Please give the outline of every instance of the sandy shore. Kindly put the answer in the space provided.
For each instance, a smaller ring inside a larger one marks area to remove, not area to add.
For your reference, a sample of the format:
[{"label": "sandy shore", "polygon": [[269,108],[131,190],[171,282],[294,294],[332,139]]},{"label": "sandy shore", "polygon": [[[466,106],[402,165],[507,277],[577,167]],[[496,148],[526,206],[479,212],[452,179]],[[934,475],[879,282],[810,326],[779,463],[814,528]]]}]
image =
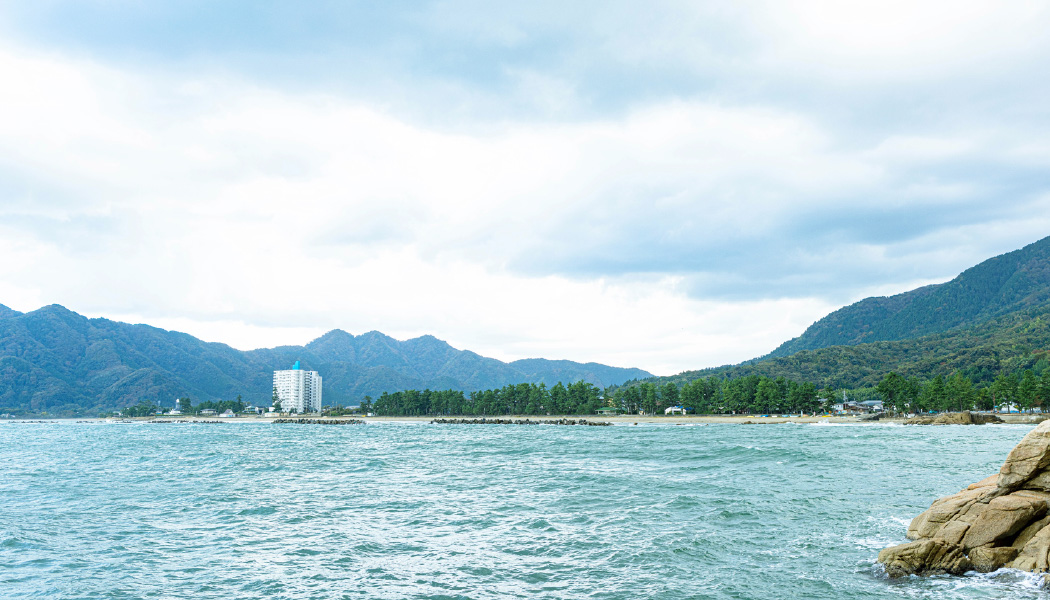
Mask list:
[{"label": "sandy shore", "polygon": [[[753,424],[767,423],[771,424],[792,422],[797,423],[859,423],[858,417],[848,416],[823,417],[819,416],[795,417],[776,417],[720,415],[716,416],[705,415],[671,416],[608,416],[586,415],[562,416],[504,415],[486,417],[492,419],[529,419],[535,421],[555,420],[564,418],[583,419],[593,422],[608,422],[614,424],[692,424],[712,423]],[[80,418],[74,420],[88,422],[98,421],[158,422],[257,423],[274,421],[277,417],[249,415],[229,418],[182,416],[139,417],[126,419],[114,418]],[[438,417],[428,416],[371,417],[351,416],[329,417],[324,419],[345,420],[355,419],[373,423],[394,422],[419,422],[428,423]],[[472,419],[481,417],[466,416],[462,417],[453,416],[441,418],[456,419]]]},{"label": "sandy shore", "polygon": [[[488,418],[513,419],[528,419],[536,421],[551,420],[562,418],[583,419],[593,422],[607,422],[615,424],[651,424],[655,423],[672,424],[731,423],[735,424],[784,423],[788,422],[803,423],[855,423],[860,421],[857,417],[771,417],[722,415],[718,416],[703,415],[673,416],[633,416],[629,415],[613,416],[531,416],[515,416],[500,416]],[[368,422],[399,421],[428,422],[436,417],[367,417],[362,419]],[[461,417],[466,419],[481,418],[479,417]],[[460,417],[446,417],[452,419]]]},{"label": "sandy shore", "polygon": [[[622,425],[645,424],[746,424],[812,423],[846,424],[864,422],[857,416],[837,416],[775,417],[744,415],[634,416],[629,415],[611,416],[537,416],[513,415],[511,416],[491,416],[487,418],[512,419],[529,419],[534,421],[553,420],[563,418],[584,419],[594,422],[606,422]],[[272,422],[276,417],[255,415],[229,418],[182,416],[145,417],[122,420],[134,422],[197,422],[220,423],[249,423]],[[375,423],[392,422],[419,422],[428,423],[437,417],[426,416],[422,417],[375,417],[343,416],[341,417],[323,417],[327,419],[349,420],[354,419]],[[1043,418],[1037,415],[1000,414],[997,415],[1007,423],[1014,424],[1036,424]],[[902,423],[907,419],[901,418],[884,418],[872,423]],[[88,422],[118,421],[122,419],[79,418],[74,420]],[[443,417],[454,419],[458,418],[471,419],[481,417]]]}]

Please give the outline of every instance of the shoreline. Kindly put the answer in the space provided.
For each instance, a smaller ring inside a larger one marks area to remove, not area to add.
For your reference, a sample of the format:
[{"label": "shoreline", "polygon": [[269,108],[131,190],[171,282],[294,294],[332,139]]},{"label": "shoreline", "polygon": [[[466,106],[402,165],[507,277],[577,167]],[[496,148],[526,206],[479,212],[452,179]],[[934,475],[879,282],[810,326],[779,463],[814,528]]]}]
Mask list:
[{"label": "shoreline", "polygon": [[[902,417],[884,418],[873,421],[866,421],[857,416],[805,416],[703,415],[643,416],[624,415],[612,416],[590,415],[567,415],[549,416],[527,415],[509,415],[489,416],[483,418],[539,421],[561,419],[581,419],[594,423],[608,423],[614,425],[662,424],[675,425],[704,424],[782,424],[786,423],[809,424],[857,424],[864,423],[877,424],[886,423],[903,424],[908,420]],[[168,416],[124,418],[42,418],[8,419],[7,422],[24,422],[42,423],[55,422],[176,424],[181,423],[272,423],[280,419],[300,417],[250,415],[226,418],[172,415]],[[347,415],[343,416],[325,416],[323,420],[342,421],[358,420],[367,423],[391,423],[396,422],[429,423],[436,419],[476,419],[482,416],[376,416],[368,417]],[[1007,424],[1038,424],[1042,419],[1042,415],[1027,415],[996,413]]]}]

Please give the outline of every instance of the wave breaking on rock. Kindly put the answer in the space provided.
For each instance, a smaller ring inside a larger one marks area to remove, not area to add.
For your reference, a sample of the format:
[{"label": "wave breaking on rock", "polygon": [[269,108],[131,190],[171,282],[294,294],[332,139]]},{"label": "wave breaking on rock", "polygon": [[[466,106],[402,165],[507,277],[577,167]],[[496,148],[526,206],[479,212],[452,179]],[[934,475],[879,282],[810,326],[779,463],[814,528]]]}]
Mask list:
[{"label": "wave breaking on rock", "polygon": [[1045,421],[1025,436],[1011,452],[998,473],[973,484],[956,494],[936,500],[930,508],[911,521],[906,535],[912,542],[882,550],[877,557],[890,577],[913,575],[961,574],[968,571],[991,572],[1003,567],[1043,573],[1050,571],[1050,518],[1047,514],[1050,503],[1050,421]]}]

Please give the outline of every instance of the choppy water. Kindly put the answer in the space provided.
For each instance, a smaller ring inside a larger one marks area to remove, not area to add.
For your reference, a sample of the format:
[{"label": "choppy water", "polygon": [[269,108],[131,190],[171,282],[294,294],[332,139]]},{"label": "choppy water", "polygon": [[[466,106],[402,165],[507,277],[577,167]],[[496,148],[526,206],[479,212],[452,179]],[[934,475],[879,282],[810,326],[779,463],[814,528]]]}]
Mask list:
[{"label": "choppy water", "polygon": [[873,563],[879,548],[903,541],[907,521],[939,497],[995,472],[1029,426],[942,427],[778,425],[571,427],[446,426],[392,423],[337,427],[259,424],[165,425],[0,423],[0,598],[400,598],[684,599],[689,598],[1045,598],[1033,576],[1011,571],[965,577],[887,580]]}]

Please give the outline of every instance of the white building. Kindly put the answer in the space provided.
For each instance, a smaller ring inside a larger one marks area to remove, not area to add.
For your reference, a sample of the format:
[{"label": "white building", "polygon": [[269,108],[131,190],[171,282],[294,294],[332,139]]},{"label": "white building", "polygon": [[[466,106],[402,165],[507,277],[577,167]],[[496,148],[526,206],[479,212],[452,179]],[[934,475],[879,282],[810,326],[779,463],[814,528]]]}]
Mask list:
[{"label": "white building", "polygon": [[305,371],[300,369],[300,364],[297,360],[291,370],[274,371],[273,385],[280,400],[282,411],[303,413],[308,412],[320,412],[322,407],[322,377],[315,371]]}]

